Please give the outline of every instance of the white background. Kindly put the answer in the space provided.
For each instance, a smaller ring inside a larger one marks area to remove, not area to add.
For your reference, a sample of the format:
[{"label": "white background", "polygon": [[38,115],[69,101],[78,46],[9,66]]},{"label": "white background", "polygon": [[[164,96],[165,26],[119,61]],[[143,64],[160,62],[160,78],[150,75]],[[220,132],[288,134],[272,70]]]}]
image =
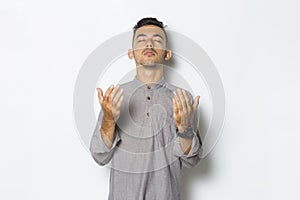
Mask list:
[{"label": "white background", "polygon": [[49,1],[27,0],[9,0],[0,2],[0,77],[1,104],[0,173],[0,199],[10,200],[85,199],[106,199],[108,194],[109,168],[98,166],[83,147],[77,134],[73,120],[72,105],[74,84],[82,63],[93,50],[110,37],[131,29],[140,18],[150,16],[156,17],[166,23],[170,29],[180,32],[197,42],[208,54],[215,64],[224,84],[227,105],[226,120],[222,136],[214,150],[194,169],[187,173],[186,189],[189,200],[260,200],[299,199],[300,169],[299,153],[300,149],[299,122],[300,122],[299,67],[300,30],[299,25],[299,1],[260,0],[162,1],[125,1],[119,0],[103,1],[55,0]]}]

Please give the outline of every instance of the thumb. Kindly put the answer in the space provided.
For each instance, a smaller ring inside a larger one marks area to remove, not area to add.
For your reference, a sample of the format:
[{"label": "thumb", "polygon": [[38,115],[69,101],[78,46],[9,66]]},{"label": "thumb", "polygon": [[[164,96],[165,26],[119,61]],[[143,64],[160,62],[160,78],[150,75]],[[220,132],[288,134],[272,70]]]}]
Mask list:
[{"label": "thumb", "polygon": [[103,93],[101,89],[101,88],[98,87],[96,88],[98,92],[98,97],[100,104],[102,104],[103,98]]}]

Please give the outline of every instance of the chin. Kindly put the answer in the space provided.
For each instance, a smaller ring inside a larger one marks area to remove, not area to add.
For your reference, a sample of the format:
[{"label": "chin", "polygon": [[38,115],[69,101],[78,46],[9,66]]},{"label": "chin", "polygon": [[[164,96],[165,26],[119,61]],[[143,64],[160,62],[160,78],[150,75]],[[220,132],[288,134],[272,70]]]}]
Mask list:
[{"label": "chin", "polygon": [[158,62],[153,62],[153,60],[149,61],[151,60],[147,61],[145,61],[141,64],[146,67],[152,67],[159,66],[162,64]]},{"label": "chin", "polygon": [[144,65],[142,66],[156,66],[158,64],[151,62],[147,62],[142,64]]},{"label": "chin", "polygon": [[157,63],[144,63],[143,66],[147,68],[151,68],[158,67],[161,65]]}]

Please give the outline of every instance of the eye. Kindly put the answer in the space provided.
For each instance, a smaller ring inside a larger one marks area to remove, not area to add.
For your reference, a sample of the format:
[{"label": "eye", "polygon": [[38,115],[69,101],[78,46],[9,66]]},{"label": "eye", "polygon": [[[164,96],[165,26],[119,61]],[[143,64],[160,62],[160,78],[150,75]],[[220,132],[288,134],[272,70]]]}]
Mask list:
[{"label": "eye", "polygon": [[136,42],[144,42],[146,40],[144,39],[140,39]]},{"label": "eye", "polygon": [[162,43],[162,41],[160,40],[154,40],[155,42]]}]

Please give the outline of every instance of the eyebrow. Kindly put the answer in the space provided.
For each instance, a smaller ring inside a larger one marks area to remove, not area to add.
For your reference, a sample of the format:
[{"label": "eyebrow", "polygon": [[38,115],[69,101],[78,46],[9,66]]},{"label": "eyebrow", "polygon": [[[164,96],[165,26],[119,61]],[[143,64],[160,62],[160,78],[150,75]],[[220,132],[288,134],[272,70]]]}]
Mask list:
[{"label": "eyebrow", "polygon": [[[136,37],[136,38],[141,37],[145,36],[144,37],[147,35],[145,34],[138,34]],[[160,37],[162,39],[164,38],[159,34],[154,34],[153,37]]]},{"label": "eyebrow", "polygon": [[156,37],[160,37],[162,39],[164,38],[159,34],[155,34],[152,36]]},{"label": "eyebrow", "polygon": [[140,34],[136,36],[136,38],[146,36],[145,34]]}]

